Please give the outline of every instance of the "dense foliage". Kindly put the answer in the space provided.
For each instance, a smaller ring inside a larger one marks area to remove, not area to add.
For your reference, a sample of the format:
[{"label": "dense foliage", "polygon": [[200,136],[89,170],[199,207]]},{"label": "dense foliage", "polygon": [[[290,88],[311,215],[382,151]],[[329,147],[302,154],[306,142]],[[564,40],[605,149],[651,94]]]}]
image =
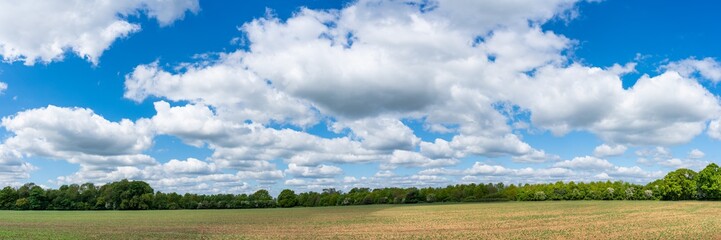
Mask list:
[{"label": "dense foliage", "polygon": [[587,183],[561,182],[542,184],[506,185],[502,183],[494,184],[461,184],[438,188],[385,188],[381,189],[355,188],[346,193],[331,188],[318,192],[306,192],[298,194],[286,188],[274,199],[267,190],[259,190],[252,194],[219,194],[213,195],[185,194],[154,192],[153,188],[145,182],[124,180],[103,185],[99,187],[91,183],[64,185],[57,189],[44,189],[32,183],[26,184],[18,188],[6,187],[0,190],[0,209],[25,210],[134,210],[157,209],[212,209],[289,207],[302,206],[307,207],[326,206],[378,204],[400,204],[446,202],[528,201],[561,200],[721,200],[721,168],[713,163],[698,173],[688,169],[679,169],[669,173],[663,178],[645,185],[634,184],[618,181],[593,182]]}]

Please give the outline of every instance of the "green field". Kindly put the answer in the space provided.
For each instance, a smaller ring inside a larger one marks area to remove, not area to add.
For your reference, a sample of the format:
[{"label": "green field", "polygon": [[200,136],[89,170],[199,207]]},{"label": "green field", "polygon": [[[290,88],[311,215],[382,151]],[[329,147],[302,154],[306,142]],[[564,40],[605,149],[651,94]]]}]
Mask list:
[{"label": "green field", "polygon": [[145,211],[0,211],[0,239],[30,238],[35,239],[143,239],[151,238],[172,239],[234,239],[301,238],[305,239],[328,238],[353,238],[362,239],[395,238],[430,239],[448,238],[471,239],[483,238],[490,239],[506,238],[517,239],[537,238],[572,239],[586,238],[639,239],[716,239],[721,238],[721,203],[715,202],[606,201],[567,201],[563,202],[521,202],[431,205],[386,205],[277,209]]}]

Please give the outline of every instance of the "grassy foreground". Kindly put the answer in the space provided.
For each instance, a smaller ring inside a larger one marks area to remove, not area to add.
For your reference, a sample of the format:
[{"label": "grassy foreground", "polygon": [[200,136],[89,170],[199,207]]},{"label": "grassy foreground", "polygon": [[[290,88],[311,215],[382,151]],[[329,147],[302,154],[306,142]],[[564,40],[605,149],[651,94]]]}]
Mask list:
[{"label": "grassy foreground", "polygon": [[564,202],[518,202],[438,205],[404,205],[396,206],[382,205],[312,208],[223,210],[134,211],[0,211],[0,239],[30,238],[35,239],[143,239],[151,238],[182,239],[307,238],[353,238],[366,239],[389,238],[437,239],[444,238],[476,239],[521,238],[586,239],[590,238],[635,239],[721,239],[721,203],[715,202],[604,201],[568,201]]}]

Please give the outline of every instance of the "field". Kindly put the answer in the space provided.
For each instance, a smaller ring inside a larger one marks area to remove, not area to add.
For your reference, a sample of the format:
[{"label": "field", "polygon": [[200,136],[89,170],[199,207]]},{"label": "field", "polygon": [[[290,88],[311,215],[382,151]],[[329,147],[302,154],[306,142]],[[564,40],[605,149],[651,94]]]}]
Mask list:
[{"label": "field", "polygon": [[303,239],[332,238],[349,239],[407,238],[418,239],[444,239],[448,238],[467,239],[520,239],[537,238],[570,239],[606,238],[617,239],[721,239],[721,203],[715,202],[604,201],[568,201],[564,202],[520,202],[432,205],[381,205],[315,208],[224,210],[133,211],[0,211],[0,239],[32,238],[37,239],[235,239],[299,238]]}]

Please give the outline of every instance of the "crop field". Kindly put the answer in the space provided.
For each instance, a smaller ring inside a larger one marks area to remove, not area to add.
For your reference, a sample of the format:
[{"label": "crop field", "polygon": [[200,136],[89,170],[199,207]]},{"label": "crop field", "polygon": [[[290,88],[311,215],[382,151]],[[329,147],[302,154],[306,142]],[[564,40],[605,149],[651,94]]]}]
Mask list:
[{"label": "crop field", "polygon": [[353,239],[402,238],[421,239],[444,239],[448,238],[467,239],[522,239],[537,238],[570,239],[606,238],[617,239],[716,239],[721,238],[721,203],[715,202],[606,201],[564,201],[558,202],[520,202],[432,205],[382,205],[278,209],[130,211],[0,211],[0,239],[30,238],[35,239],[266,239],[270,238],[281,239],[295,238],[306,239],[328,238]]}]

